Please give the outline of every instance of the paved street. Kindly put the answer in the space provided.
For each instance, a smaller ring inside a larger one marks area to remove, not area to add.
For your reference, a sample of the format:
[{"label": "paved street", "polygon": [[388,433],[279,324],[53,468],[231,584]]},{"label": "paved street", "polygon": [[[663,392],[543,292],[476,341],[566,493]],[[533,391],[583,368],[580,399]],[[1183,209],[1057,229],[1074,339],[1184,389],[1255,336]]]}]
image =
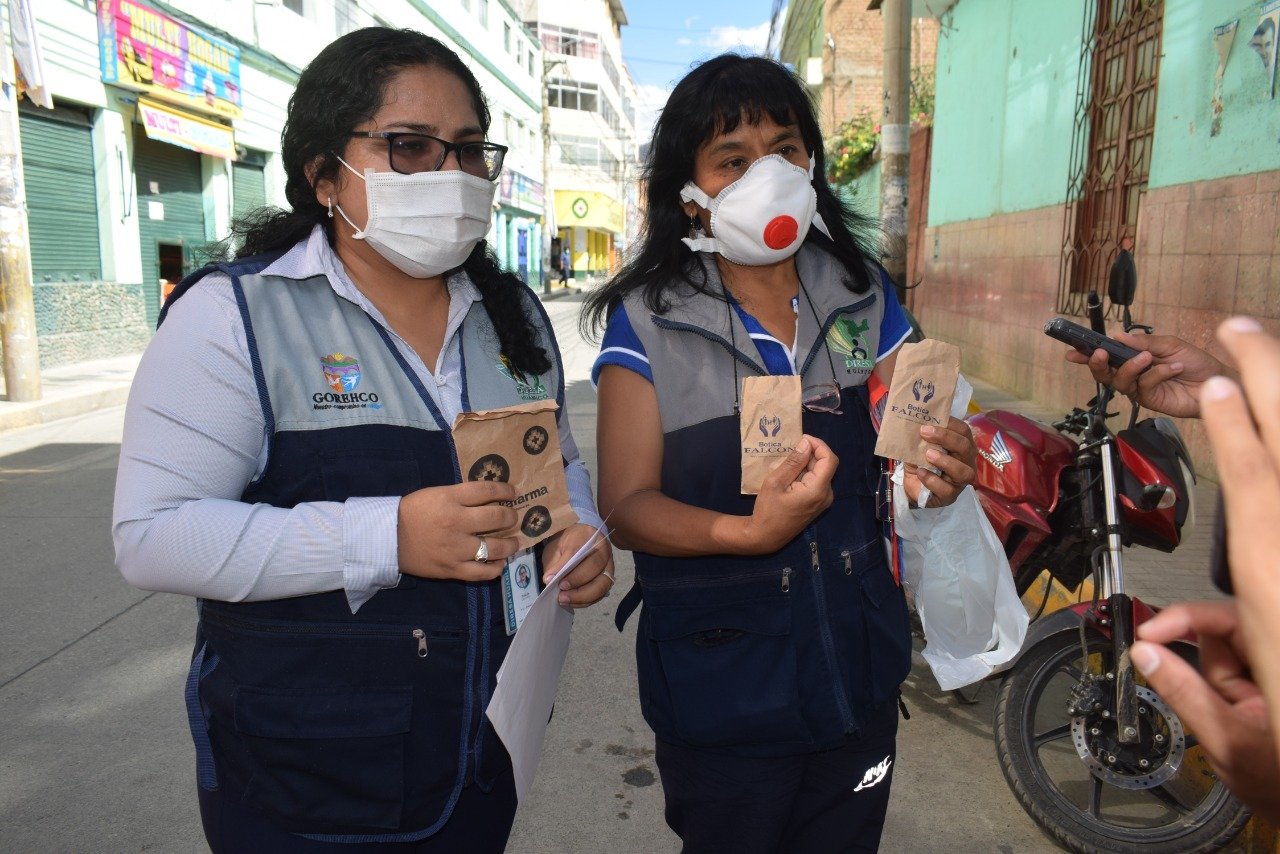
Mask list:
[{"label": "paved street", "polygon": [[[114,570],[109,535],[110,508],[123,409],[116,408],[0,436],[0,530],[4,530],[4,572],[0,573],[0,721],[0,851],[204,851],[195,805],[193,758],[182,705],[183,681],[191,643],[194,609],[190,599],[133,591]],[[578,615],[570,655],[534,793],[517,817],[511,852],[668,852],[679,848],[663,823],[650,733],[640,716],[634,681],[634,620],[622,636],[611,626],[615,597]],[[913,718],[902,725],[894,797],[882,846],[885,851],[1030,852],[1055,850],[1013,799],[996,764],[991,736],[993,689],[984,687],[975,705],[964,705],[940,691],[919,661],[904,691]],[[1204,572],[1207,511],[1191,544],[1173,556],[1138,555],[1128,564],[1133,588],[1158,604],[1210,591]],[[583,456],[594,463],[594,395],[586,376],[595,347],[579,338],[575,327],[580,296],[548,302],[569,370],[568,402]],[[619,592],[631,583],[631,560],[619,555]],[[986,402],[999,402],[997,392],[985,389]]]}]

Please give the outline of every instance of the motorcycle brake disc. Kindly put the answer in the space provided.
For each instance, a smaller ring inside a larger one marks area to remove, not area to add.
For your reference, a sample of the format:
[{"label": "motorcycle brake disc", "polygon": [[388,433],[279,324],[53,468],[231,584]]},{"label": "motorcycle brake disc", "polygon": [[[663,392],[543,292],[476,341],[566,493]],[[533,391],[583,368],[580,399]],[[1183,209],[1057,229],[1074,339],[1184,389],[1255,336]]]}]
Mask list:
[{"label": "motorcycle brake disc", "polygon": [[1092,774],[1106,783],[1120,788],[1133,790],[1150,789],[1164,784],[1178,772],[1184,758],[1186,749],[1185,731],[1176,713],[1151,689],[1140,685],[1135,687],[1138,703],[1147,710],[1139,719],[1139,742],[1134,745],[1122,745],[1117,741],[1115,718],[1104,718],[1097,714],[1073,716],[1071,726],[1072,739],[1079,757]]}]

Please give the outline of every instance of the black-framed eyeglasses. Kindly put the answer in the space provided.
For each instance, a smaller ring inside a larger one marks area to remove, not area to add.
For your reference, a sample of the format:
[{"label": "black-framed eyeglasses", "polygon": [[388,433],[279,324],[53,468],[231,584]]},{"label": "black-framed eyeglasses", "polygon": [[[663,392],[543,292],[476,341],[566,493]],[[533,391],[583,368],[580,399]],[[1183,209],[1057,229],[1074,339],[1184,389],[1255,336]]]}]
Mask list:
[{"label": "black-framed eyeglasses", "polygon": [[508,147],[496,143],[472,141],[457,143],[422,133],[387,131],[350,131],[349,136],[357,138],[385,139],[388,144],[389,162],[392,170],[404,174],[415,174],[440,170],[449,154],[454,152],[461,171],[493,182],[499,176]]}]

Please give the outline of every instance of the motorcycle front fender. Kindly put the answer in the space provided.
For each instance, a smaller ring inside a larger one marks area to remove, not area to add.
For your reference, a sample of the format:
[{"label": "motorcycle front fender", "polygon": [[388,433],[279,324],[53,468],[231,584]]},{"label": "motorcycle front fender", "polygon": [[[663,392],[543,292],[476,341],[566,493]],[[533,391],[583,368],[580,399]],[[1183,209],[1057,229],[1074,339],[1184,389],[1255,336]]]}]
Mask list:
[{"label": "motorcycle front fender", "polygon": [[[1017,655],[1006,665],[1005,671],[1014,668],[1025,654],[1047,638],[1068,631],[1078,632],[1080,624],[1085,618],[1085,614],[1092,606],[1092,602],[1082,602],[1053,612],[1031,623],[1023,644]],[[1156,611],[1144,602],[1136,598],[1131,598],[1133,624],[1135,628],[1155,615]],[[1091,621],[1092,627],[1110,639],[1110,628]]]}]

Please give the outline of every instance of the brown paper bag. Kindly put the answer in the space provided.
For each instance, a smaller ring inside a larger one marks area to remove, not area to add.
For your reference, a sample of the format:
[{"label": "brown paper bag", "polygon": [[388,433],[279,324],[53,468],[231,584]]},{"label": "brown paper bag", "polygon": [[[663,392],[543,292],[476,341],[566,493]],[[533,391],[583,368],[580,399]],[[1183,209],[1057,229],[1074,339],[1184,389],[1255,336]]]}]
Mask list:
[{"label": "brown paper bag", "polygon": [[793,375],[777,376],[751,376],[743,380],[740,422],[742,471],[741,494],[757,495],[767,474],[792,451],[803,436],[801,399],[802,393],[801,377]]},{"label": "brown paper bag", "polygon": [[517,498],[506,504],[517,510],[517,524],[512,528],[493,532],[494,536],[518,538],[520,549],[528,548],[577,522],[577,515],[570,506],[556,421],[557,403],[548,400],[502,408],[459,414],[452,427],[462,478],[467,481],[490,480],[509,482],[516,488]]},{"label": "brown paper bag", "polygon": [[959,372],[960,352],[957,346],[934,340],[925,340],[916,344],[903,344],[898,353],[884,416],[875,450],[878,456],[933,468],[924,455],[930,445],[919,434],[921,426],[947,427]]}]

